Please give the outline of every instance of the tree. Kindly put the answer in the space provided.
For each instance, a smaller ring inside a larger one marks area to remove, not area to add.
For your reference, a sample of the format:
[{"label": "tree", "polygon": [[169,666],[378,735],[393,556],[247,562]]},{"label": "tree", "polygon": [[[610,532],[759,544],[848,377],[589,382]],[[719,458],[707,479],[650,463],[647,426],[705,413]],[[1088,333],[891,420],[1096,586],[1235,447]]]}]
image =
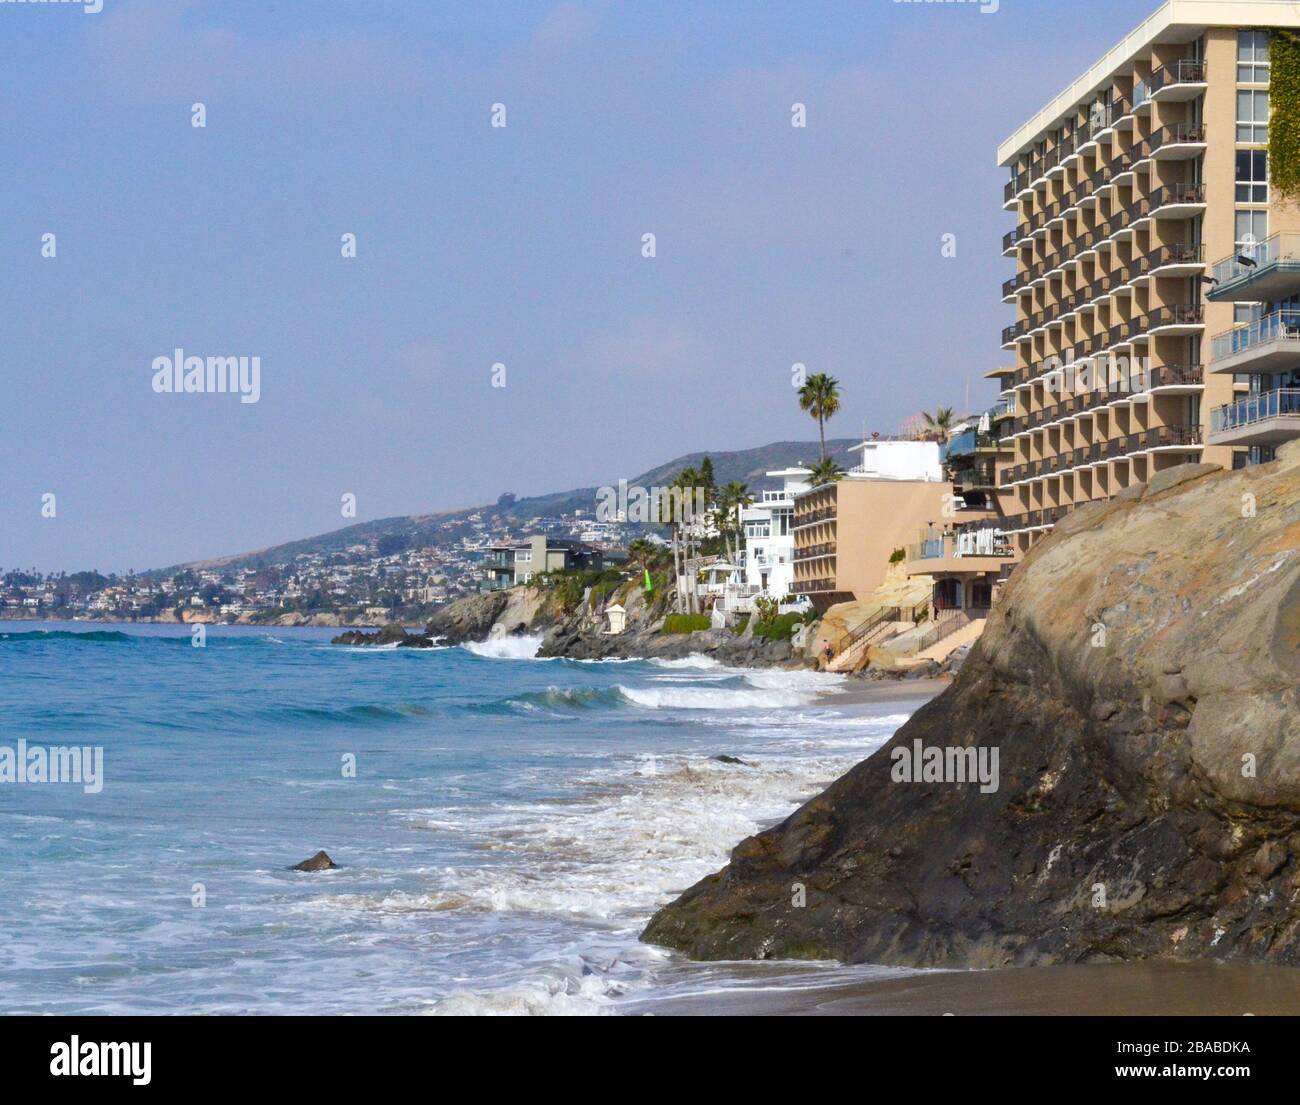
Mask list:
[{"label": "tree", "polygon": [[648,580],[650,572],[650,565],[657,553],[657,549],[654,543],[645,538],[636,538],[628,545],[628,554],[630,562],[639,566],[642,570],[644,579]]},{"label": "tree", "polygon": [[824,458],[812,466],[808,480],[810,486],[815,487],[839,481],[845,475],[844,471],[833,458]]},{"label": "tree", "polygon": [[928,429],[927,437],[941,443],[946,442],[954,419],[954,410],[950,407],[939,407],[933,415],[928,412],[922,412],[922,416]]},{"label": "tree", "polygon": [[724,549],[728,562],[732,562],[732,550],[730,540],[732,533],[737,537],[736,553],[740,551],[742,532],[739,517],[740,511],[754,502],[754,498],[745,484],[738,481],[731,481],[718,492],[715,514],[717,521],[717,527],[723,539]]},{"label": "tree", "polygon": [[824,422],[838,412],[840,405],[839,382],[827,374],[820,373],[810,376],[798,391],[800,409],[810,413],[818,422],[821,447],[821,457],[824,461],[826,457]]}]

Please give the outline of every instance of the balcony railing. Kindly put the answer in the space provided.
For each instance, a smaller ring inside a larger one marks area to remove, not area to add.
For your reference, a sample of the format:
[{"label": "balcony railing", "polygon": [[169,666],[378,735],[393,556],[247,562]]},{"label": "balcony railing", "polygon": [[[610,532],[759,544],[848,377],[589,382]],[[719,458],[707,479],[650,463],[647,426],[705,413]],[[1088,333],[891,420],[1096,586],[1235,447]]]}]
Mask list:
[{"label": "balcony railing", "polygon": [[1179,243],[1161,246],[1145,255],[1134,265],[1140,265],[1143,274],[1158,269],[1175,265],[1196,265],[1204,263],[1204,245],[1195,246]]},{"label": "balcony railing", "polygon": [[1202,204],[1206,202],[1205,184],[1180,184],[1164,185],[1147,194],[1152,207],[1157,210],[1168,206]]},{"label": "balcony railing", "polygon": [[831,591],[835,590],[835,580],[829,577],[824,578],[794,580],[789,588],[793,594],[806,594]]},{"label": "balcony railing", "polygon": [[1113,126],[1118,116],[1114,107],[1097,105],[1090,114],[1088,129],[1089,137],[1094,137]]},{"label": "balcony railing", "polygon": [[1132,379],[1132,391],[1137,392],[1146,392],[1158,387],[1200,385],[1204,383],[1204,365],[1161,365],[1136,373]]},{"label": "balcony railing", "polygon": [[1166,88],[1181,84],[1194,84],[1205,83],[1207,79],[1207,63],[1203,61],[1182,59],[1156,70],[1145,83],[1151,95],[1155,95]]},{"label": "balcony railing", "polygon": [[[1300,267],[1300,233],[1290,232],[1281,232],[1253,245],[1244,245],[1240,252],[1213,264],[1211,275],[1222,286],[1257,274],[1262,270],[1288,261]],[[1254,261],[1253,265],[1242,264],[1241,257]]]},{"label": "balcony railing", "polygon": [[794,560],[799,562],[836,555],[836,543],[831,542],[796,548]]},{"label": "balcony railing", "polygon": [[1216,361],[1225,359],[1238,353],[1282,339],[1300,339],[1300,310],[1282,310],[1263,316],[1249,324],[1215,336],[1212,341],[1212,359]]},{"label": "balcony railing", "polygon": [[1300,418],[1300,388],[1283,388],[1259,393],[1245,397],[1229,405],[1217,408],[1211,412],[1211,428],[1214,433],[1242,428],[1258,422],[1281,417]]},{"label": "balcony railing", "polygon": [[1199,304],[1182,304],[1157,307],[1141,319],[1135,321],[1132,333],[1134,337],[1167,326],[1180,325],[1202,325],[1204,321],[1204,306]]},{"label": "balcony railing", "polygon": [[1153,133],[1149,140],[1150,149],[1153,153],[1171,145],[1202,144],[1206,143],[1206,128],[1204,124],[1178,123],[1163,127]]},{"label": "balcony railing", "polygon": [[800,513],[796,512],[792,518],[792,524],[795,528],[824,522],[836,520],[837,507],[826,507]]}]

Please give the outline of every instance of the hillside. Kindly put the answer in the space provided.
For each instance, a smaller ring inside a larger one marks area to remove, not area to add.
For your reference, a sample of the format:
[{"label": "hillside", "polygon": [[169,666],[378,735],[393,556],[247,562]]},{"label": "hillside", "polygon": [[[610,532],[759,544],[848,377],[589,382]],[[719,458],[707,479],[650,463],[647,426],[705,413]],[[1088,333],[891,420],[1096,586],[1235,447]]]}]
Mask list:
[{"label": "hillside", "polygon": [[[593,486],[444,512],[391,517],[358,523],[325,533],[261,549],[163,568],[166,575],[182,569],[264,567],[286,563],[300,555],[337,552],[349,546],[389,536],[403,536],[416,544],[433,545],[448,539],[474,513],[522,524],[532,518],[571,514],[576,510],[591,510],[595,506],[598,487]],[[777,442],[750,449],[727,452],[696,452],[683,455],[629,479],[629,485],[664,486],[685,467],[699,464],[707,454],[712,460],[718,485],[738,479],[755,491],[776,486],[763,473],[817,459],[820,445],[814,442]],[[846,468],[857,461],[848,450],[858,439],[828,439],[826,452]]]}]

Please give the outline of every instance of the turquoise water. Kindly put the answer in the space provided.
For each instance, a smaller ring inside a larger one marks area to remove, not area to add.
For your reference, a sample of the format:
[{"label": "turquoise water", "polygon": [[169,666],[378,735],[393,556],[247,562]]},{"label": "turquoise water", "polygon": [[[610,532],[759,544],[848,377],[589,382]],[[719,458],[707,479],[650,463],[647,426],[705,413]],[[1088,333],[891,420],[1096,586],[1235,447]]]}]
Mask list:
[{"label": "turquoise water", "polygon": [[[725,969],[688,966],[635,938],[653,909],[724,862],[735,842],[778,817],[885,741],[918,703],[838,707],[839,677],[802,672],[740,672],[707,661],[587,663],[531,659],[535,640],[433,650],[343,648],[327,644],[335,629],[209,628],[206,647],[195,648],[185,627],[0,621],[0,746],[101,746],[104,788],[95,794],[74,783],[0,783],[0,926],[8,955],[0,980],[0,1010],[12,1013],[595,1013],[617,1011],[620,1000],[651,997],[667,978],[675,994],[725,984]],[[323,847],[341,867],[306,875],[288,868]],[[740,757],[747,765],[721,764],[719,753]]]}]

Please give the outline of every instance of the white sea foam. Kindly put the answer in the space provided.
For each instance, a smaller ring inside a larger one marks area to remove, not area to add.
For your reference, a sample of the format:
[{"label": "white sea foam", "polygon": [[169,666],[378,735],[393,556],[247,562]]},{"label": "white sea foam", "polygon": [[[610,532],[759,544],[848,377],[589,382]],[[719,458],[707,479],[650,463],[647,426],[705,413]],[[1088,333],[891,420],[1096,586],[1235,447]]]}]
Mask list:
[{"label": "white sea foam", "polygon": [[683,658],[673,659],[652,658],[649,662],[654,666],[670,669],[684,669],[707,670],[717,669],[723,667],[718,661],[703,654],[695,653]]},{"label": "white sea foam", "polygon": [[467,642],[461,646],[468,651],[481,657],[497,659],[535,659],[543,639],[541,635],[536,636],[517,636],[501,637],[482,642]]},{"label": "white sea foam", "polygon": [[734,689],[698,686],[682,686],[637,688],[619,685],[618,690],[630,702],[640,707],[652,709],[732,710],[781,708],[808,705],[816,700],[817,692],[797,689]]}]

